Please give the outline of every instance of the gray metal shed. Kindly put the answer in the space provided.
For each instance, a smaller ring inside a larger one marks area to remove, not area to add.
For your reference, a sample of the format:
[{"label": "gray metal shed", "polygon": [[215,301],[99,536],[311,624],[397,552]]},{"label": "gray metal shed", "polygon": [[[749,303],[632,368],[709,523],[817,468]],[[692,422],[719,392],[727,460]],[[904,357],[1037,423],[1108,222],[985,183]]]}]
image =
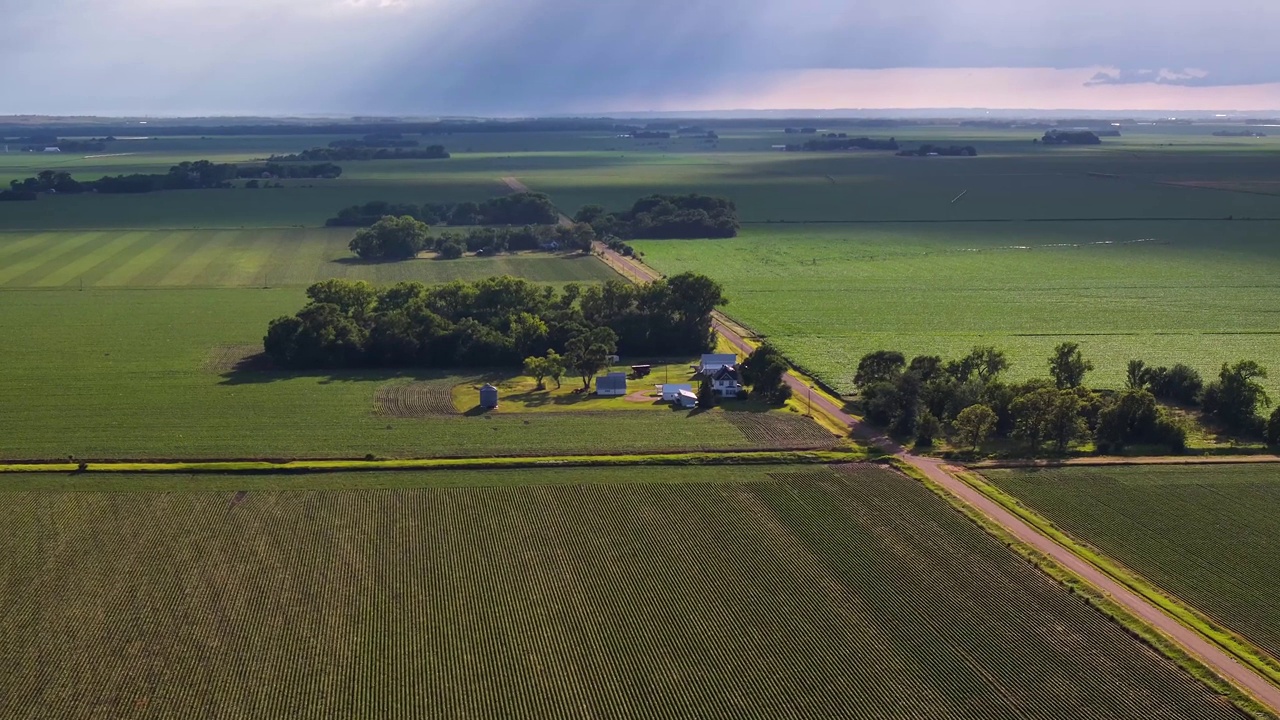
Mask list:
[{"label": "gray metal shed", "polygon": [[600,396],[622,396],[627,394],[627,378],[624,372],[612,372],[606,375],[596,378],[596,394]]},{"label": "gray metal shed", "polygon": [[497,409],[499,401],[499,393],[498,388],[491,384],[486,384],[480,390],[480,406],[485,409]]}]

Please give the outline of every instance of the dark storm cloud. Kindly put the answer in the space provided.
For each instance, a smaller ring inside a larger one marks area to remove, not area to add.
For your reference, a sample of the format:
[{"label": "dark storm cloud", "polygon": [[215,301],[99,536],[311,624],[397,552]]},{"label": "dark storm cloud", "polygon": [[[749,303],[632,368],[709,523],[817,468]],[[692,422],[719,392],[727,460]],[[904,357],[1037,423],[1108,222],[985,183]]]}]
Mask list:
[{"label": "dark storm cloud", "polygon": [[[373,112],[429,114],[573,112],[628,101],[641,108],[647,100],[749,90],[760,75],[811,68],[992,67],[1115,68],[1097,74],[1088,84],[1234,85],[1280,81],[1270,32],[1280,21],[1280,4],[1271,0],[1239,0],[1197,5],[1169,0],[1006,0],[861,2],[853,0],[266,0],[0,0],[8,39],[0,45],[0,63],[25,70],[0,77],[0,112]],[[1141,68],[1179,68],[1177,72]]]}]

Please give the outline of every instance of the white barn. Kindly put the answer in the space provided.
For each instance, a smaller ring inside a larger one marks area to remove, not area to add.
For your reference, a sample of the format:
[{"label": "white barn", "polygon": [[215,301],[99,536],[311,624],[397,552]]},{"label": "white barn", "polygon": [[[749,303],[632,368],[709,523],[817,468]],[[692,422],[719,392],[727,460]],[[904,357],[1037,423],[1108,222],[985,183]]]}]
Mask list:
[{"label": "white barn", "polygon": [[681,392],[693,393],[693,388],[691,384],[672,384],[667,384],[657,386],[664,402],[674,402],[678,399]]}]

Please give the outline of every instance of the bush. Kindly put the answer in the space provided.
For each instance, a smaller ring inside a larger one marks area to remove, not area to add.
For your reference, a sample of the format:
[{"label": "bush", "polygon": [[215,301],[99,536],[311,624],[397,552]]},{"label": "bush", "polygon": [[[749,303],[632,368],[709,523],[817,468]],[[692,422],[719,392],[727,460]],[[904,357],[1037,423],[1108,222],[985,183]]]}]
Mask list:
[{"label": "bush", "polygon": [[1280,407],[1277,407],[1272,413],[1267,424],[1266,431],[1266,440],[1269,446],[1280,446]]}]

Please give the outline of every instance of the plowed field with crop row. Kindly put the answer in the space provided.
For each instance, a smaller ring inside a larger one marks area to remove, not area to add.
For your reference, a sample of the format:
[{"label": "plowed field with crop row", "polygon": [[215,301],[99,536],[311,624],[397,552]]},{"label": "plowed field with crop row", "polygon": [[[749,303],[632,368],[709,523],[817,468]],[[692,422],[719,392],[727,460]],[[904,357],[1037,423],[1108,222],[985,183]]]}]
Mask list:
[{"label": "plowed field with crop row", "polygon": [[1169,718],[1238,718],[1237,711],[1077,598],[1068,594],[913,480],[876,466],[841,470],[791,471],[744,483],[581,485],[326,491],[254,491],[250,477],[238,492],[7,492],[0,513],[0,716],[8,718],[421,717],[796,718]]}]

